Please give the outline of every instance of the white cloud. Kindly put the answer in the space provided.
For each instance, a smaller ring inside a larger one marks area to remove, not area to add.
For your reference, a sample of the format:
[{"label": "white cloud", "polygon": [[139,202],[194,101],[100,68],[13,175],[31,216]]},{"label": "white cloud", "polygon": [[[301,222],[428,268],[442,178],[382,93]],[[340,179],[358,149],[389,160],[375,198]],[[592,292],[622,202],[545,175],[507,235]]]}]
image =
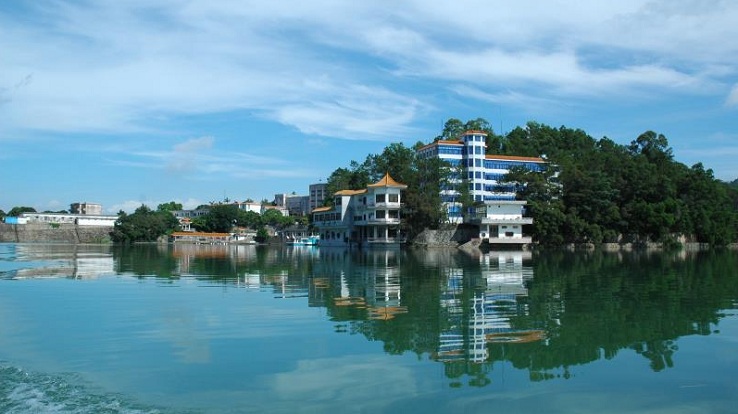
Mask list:
[{"label": "white cloud", "polygon": [[213,147],[214,138],[210,136],[191,139],[175,145],[172,152],[165,156],[169,158],[166,165],[166,169],[171,172],[181,172],[197,170],[197,160],[201,158],[203,153]]},{"label": "white cloud", "polygon": [[[410,370],[398,363],[389,364],[382,358],[359,358],[355,356],[297,361],[297,365],[293,371],[276,374],[272,385],[276,393],[280,395],[282,400],[287,399],[294,401],[311,401],[316,410],[324,412],[334,411],[335,407],[360,407],[366,412],[381,411],[400,400],[417,398],[417,384]],[[370,401],[366,397],[382,389],[382,397]],[[393,387],[386,387],[390,382]],[[332,384],[328,388],[325,384]]]},{"label": "white cloud", "polygon": [[131,213],[143,205],[145,205],[153,209],[159,204],[155,204],[151,201],[130,200],[126,200],[116,204],[106,207],[106,211],[110,214],[116,214],[120,211],[123,211],[127,213]]},{"label": "white cloud", "polygon": [[726,104],[729,106],[738,106],[738,84],[734,85],[729,94],[726,100]]},{"label": "white cloud", "polygon": [[[714,93],[734,72],[738,43],[724,40],[738,37],[738,6],[729,0],[704,3],[686,0],[665,3],[638,0],[604,3],[467,1],[452,3],[411,1],[392,6],[315,0],[311,4],[196,0],[190,1],[163,0],[118,2],[40,3],[29,6],[37,11],[31,20],[0,15],[0,48],[4,54],[0,74],[0,116],[4,120],[1,132],[27,129],[57,132],[119,132],[155,130],[157,117],[247,110],[310,134],[349,139],[387,139],[411,131],[409,126],[436,104],[431,97],[404,88],[405,81],[447,81],[476,85],[495,94],[504,89],[514,96],[537,96],[544,99],[597,96],[613,99],[613,94],[645,93],[649,88],[687,94]],[[726,102],[735,106],[738,93],[734,88]]]}]

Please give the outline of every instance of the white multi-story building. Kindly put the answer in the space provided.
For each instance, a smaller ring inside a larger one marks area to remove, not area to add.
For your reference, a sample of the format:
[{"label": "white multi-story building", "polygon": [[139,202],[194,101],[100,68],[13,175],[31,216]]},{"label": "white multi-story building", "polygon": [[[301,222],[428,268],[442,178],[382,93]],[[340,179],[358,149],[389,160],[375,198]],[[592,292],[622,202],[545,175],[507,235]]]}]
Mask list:
[{"label": "white multi-story building", "polygon": [[486,154],[486,133],[481,131],[467,131],[457,140],[440,140],[420,148],[417,152],[420,157],[436,157],[449,163],[451,167],[457,169],[449,186],[442,189],[441,196],[447,211],[449,221],[453,223],[462,223],[464,219],[458,186],[465,180],[468,184],[469,193],[476,205],[474,210],[468,212],[466,221],[480,225],[480,238],[495,242],[529,243],[531,239],[523,237],[522,224],[532,224],[532,219],[523,216],[525,201],[516,201],[515,183],[508,183],[502,179],[513,167],[522,167],[532,171],[543,171],[547,163],[541,158]]},{"label": "white multi-story building", "polygon": [[401,192],[408,186],[397,182],[387,173],[381,180],[361,190],[341,190],[334,194],[334,207],[320,207],[313,210],[313,224],[319,229],[321,246],[338,246],[384,244],[399,244],[405,240],[400,230],[401,216]]}]

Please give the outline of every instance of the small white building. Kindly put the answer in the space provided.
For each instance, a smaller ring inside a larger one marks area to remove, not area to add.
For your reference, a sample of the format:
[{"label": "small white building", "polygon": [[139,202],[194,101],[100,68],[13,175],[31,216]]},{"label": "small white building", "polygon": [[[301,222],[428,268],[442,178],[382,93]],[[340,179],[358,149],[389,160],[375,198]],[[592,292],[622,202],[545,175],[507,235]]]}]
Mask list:
[{"label": "small white building", "polygon": [[533,223],[533,219],[529,217],[524,217],[526,201],[514,200],[501,200],[486,202],[482,205],[476,207],[474,215],[470,218],[470,222],[479,226],[479,238],[492,244],[528,244],[532,242],[531,237],[524,236],[523,229],[523,225],[528,225]]}]

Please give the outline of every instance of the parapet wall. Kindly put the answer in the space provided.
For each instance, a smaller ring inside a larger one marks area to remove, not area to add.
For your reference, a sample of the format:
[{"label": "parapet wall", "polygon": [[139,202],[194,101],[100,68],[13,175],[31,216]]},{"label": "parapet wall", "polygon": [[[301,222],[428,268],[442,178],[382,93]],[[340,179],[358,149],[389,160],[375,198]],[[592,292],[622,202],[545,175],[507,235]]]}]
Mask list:
[{"label": "parapet wall", "polygon": [[81,243],[106,243],[110,242],[110,233],[114,228],[111,226],[80,226],[73,224],[59,224],[37,223],[22,224],[16,225],[12,224],[0,223],[0,242],[23,243],[43,243],[47,242],[76,244]]}]

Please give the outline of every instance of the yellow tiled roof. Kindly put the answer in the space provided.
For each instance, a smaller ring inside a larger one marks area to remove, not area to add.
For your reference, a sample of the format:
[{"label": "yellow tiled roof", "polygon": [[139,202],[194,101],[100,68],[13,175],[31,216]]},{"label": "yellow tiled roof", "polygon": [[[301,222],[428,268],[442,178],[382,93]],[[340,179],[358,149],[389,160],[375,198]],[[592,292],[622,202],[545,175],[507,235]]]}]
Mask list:
[{"label": "yellow tiled roof", "polygon": [[361,194],[366,192],[366,189],[363,189],[359,190],[340,190],[335,193],[335,195],[344,195],[349,196],[354,195]]},{"label": "yellow tiled roof", "polygon": [[312,210],[312,213],[315,213],[329,211],[334,207],[326,206],[324,207],[319,207]]},{"label": "yellow tiled roof", "polygon": [[392,187],[407,188],[407,185],[399,183],[392,178],[389,174],[390,173],[386,173],[384,177],[379,181],[376,183],[368,185],[368,187]]}]

